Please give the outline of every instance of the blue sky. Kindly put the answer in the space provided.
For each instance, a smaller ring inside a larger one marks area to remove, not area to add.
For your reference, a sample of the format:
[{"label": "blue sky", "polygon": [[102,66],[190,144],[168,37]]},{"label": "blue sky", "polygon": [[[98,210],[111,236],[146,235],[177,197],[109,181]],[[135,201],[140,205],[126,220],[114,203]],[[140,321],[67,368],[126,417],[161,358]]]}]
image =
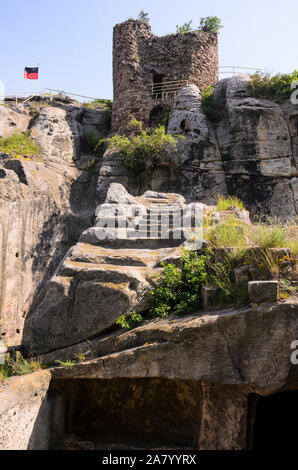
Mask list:
[{"label": "blue sky", "polygon": [[112,98],[112,30],[114,25],[131,17],[136,17],[142,8],[149,13],[152,32],[159,36],[175,32],[177,26],[193,19],[193,26],[198,27],[200,17],[215,15],[221,18],[224,27],[219,36],[219,51],[220,65],[231,65],[251,67],[258,67],[267,72],[290,72],[298,68],[297,53],[297,32],[298,4],[297,0],[250,0],[245,2],[236,0],[157,0],[46,0],[2,0],[0,10],[1,26],[0,31],[1,45],[0,68],[0,79],[4,82],[7,92],[35,92],[36,82],[22,79],[24,66],[36,66],[39,62],[40,68],[39,90],[47,87],[100,98]]}]

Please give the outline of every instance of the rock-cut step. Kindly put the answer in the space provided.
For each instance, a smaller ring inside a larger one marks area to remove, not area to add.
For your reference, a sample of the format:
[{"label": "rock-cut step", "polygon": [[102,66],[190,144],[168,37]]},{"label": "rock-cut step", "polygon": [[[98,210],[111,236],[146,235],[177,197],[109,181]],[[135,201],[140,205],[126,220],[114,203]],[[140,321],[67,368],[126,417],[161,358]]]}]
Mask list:
[{"label": "rock-cut step", "polygon": [[169,238],[153,237],[132,237],[134,236],[123,238],[109,238],[99,239],[97,235],[99,233],[97,227],[92,227],[84,231],[79,240],[79,243],[91,244],[93,245],[112,248],[116,248],[155,249],[170,247],[178,247],[186,240],[182,232],[176,233],[181,238],[173,238],[174,231],[169,231]]}]

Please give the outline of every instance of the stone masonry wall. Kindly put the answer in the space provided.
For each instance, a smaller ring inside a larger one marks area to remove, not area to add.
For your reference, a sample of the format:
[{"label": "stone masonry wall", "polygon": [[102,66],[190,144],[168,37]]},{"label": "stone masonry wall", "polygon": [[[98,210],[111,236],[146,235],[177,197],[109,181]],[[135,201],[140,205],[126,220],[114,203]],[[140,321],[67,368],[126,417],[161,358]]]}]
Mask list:
[{"label": "stone masonry wall", "polygon": [[150,90],[147,86],[153,83],[153,73],[162,76],[162,82],[177,80],[186,80],[202,89],[209,85],[217,82],[218,76],[218,45],[217,34],[196,31],[183,34],[174,34],[162,37],[152,35],[150,25],[141,21],[128,21],[121,24],[116,25],[114,29],[113,72],[114,98],[113,107],[112,132],[124,133],[126,129],[126,125],[129,119],[129,114],[133,114],[137,119],[142,121],[145,127],[149,127],[149,116],[153,108],[160,105],[167,107],[172,106],[174,99],[173,95],[163,99],[152,97]]}]

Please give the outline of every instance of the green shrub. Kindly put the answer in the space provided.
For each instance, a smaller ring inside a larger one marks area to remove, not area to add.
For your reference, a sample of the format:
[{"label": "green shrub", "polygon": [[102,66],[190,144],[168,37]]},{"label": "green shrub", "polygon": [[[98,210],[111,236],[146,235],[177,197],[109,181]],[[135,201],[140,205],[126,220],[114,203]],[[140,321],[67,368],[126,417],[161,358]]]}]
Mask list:
[{"label": "green shrub", "polygon": [[119,151],[125,165],[128,169],[132,170],[135,174],[151,169],[159,162],[167,160],[170,156],[171,152],[176,151],[177,142],[177,138],[184,138],[181,136],[174,136],[166,134],[165,127],[161,126],[147,131],[142,130],[142,125],[138,120],[137,122],[133,117],[129,124],[129,127],[139,134],[130,137],[115,135],[114,137],[100,140],[98,144],[99,145],[106,141],[108,142],[108,147],[117,149]]},{"label": "green shrub", "polygon": [[112,100],[106,99],[96,99],[94,100],[83,104],[83,106],[88,108],[95,109],[106,107],[109,109],[113,108],[112,107]]},{"label": "green shrub", "polygon": [[238,198],[235,196],[231,196],[227,197],[220,195],[218,199],[217,207],[217,211],[223,211],[227,210],[231,208],[233,209],[237,208],[243,210],[245,209],[243,202]]},{"label": "green shrub", "polygon": [[192,29],[192,19],[191,21],[184,23],[182,26],[176,25],[176,33],[179,34],[184,34],[191,31]]},{"label": "green shrub", "polygon": [[230,304],[238,303],[242,304],[247,301],[247,297],[245,288],[236,286],[234,276],[234,268],[242,262],[242,258],[234,256],[227,257],[224,263],[215,262],[215,257],[212,250],[208,250],[204,254],[200,254],[190,251],[183,251],[180,263],[177,267],[172,264],[164,265],[162,273],[157,277],[157,287],[152,293],[152,302],[150,313],[153,317],[167,318],[172,313],[183,314],[202,307],[202,286],[211,284],[217,286],[221,291],[223,303]]},{"label": "green shrub", "polygon": [[209,17],[202,18],[200,19],[200,23],[199,30],[206,32],[218,33],[221,28],[223,28],[223,26],[221,24],[221,20],[216,16],[207,16]]},{"label": "green shrub", "polygon": [[40,155],[41,151],[40,146],[36,144],[31,140],[30,136],[29,131],[19,134],[13,134],[12,136],[5,138],[0,138],[0,152],[15,156],[21,156],[28,157]]},{"label": "green shrub", "polygon": [[150,312],[153,317],[166,317],[173,311],[180,313],[186,312],[198,307],[201,305],[201,286],[207,281],[208,275],[206,268],[206,256],[197,256],[196,252],[187,251],[183,251],[180,265],[176,266],[172,264],[164,265],[162,273],[157,277],[157,287],[152,294],[152,303]]},{"label": "green shrub", "polygon": [[86,357],[84,353],[81,351],[77,354],[77,359],[80,363],[81,362],[85,361]]},{"label": "green shrub", "polygon": [[298,81],[298,71],[296,70],[291,74],[278,74],[274,76],[267,74],[255,73],[257,74],[252,75],[251,79],[249,83],[249,87],[251,95],[256,98],[261,98],[268,99],[272,101],[281,102],[285,100],[290,98],[293,91],[291,84],[296,81]]},{"label": "green shrub", "polygon": [[143,317],[138,313],[135,311],[133,311],[130,316],[121,315],[121,316],[117,318],[116,323],[118,325],[122,328],[125,329],[131,329],[135,327],[143,321]]},{"label": "green shrub", "polygon": [[211,85],[202,90],[202,99],[201,103],[202,111],[210,121],[216,121],[219,117],[218,111],[216,109],[214,97],[214,93],[215,85]]},{"label": "green shrub", "polygon": [[287,238],[286,243],[285,241],[285,246],[288,247],[293,255],[298,255],[298,239],[296,238]]}]

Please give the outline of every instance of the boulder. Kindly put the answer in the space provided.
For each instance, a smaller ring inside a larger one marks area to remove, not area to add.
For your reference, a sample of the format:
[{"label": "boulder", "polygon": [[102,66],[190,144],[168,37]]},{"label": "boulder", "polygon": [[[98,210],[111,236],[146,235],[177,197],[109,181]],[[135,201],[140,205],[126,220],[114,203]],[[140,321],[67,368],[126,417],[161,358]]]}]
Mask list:
[{"label": "boulder", "polygon": [[278,297],[278,289],[279,285],[278,281],[252,281],[248,282],[248,294],[250,302],[259,304],[265,302],[276,302]]}]

